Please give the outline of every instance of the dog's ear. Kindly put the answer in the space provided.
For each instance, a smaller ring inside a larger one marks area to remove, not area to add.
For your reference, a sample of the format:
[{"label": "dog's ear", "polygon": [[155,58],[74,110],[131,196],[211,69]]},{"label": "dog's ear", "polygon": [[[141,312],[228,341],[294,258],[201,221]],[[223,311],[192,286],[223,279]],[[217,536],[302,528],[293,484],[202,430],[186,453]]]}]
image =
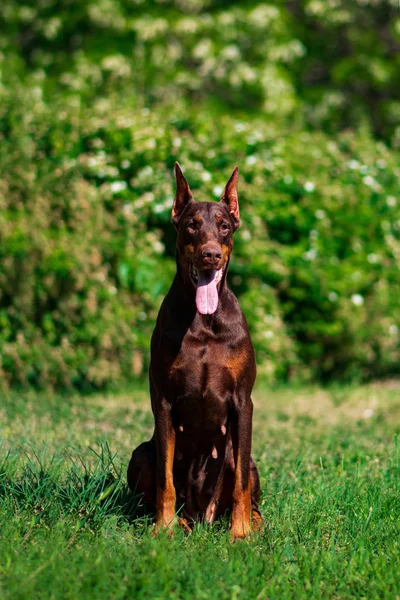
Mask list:
[{"label": "dog's ear", "polygon": [[188,203],[192,202],[194,201],[193,196],[186,179],[183,174],[178,161],[175,164],[176,188],[176,193],[172,210],[172,222],[176,227],[178,224],[181,216]]},{"label": "dog's ear", "polygon": [[226,204],[233,219],[234,225],[234,230],[236,231],[240,225],[240,218],[238,197],[237,188],[239,174],[239,170],[236,165],[232,174],[226,186],[223,194],[220,201],[221,202]]}]

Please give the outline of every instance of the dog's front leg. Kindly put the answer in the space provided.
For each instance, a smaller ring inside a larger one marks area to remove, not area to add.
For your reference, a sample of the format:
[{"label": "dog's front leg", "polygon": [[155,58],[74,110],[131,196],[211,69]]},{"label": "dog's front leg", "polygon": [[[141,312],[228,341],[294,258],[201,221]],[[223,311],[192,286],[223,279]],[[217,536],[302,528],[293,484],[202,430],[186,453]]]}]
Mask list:
[{"label": "dog's front leg", "polygon": [[175,505],[176,495],[173,477],[173,467],[175,447],[175,431],[173,427],[171,413],[171,407],[164,398],[158,404],[155,414],[155,428],[157,455],[157,481],[156,504],[156,533],[161,529],[165,527],[172,528],[175,515]]},{"label": "dog's front leg", "polygon": [[253,405],[250,398],[243,403],[239,402],[235,402],[234,412],[232,420],[232,437],[235,465],[235,473],[232,508],[231,540],[240,539],[245,537],[251,532],[251,497],[250,474],[251,441],[252,429],[252,421]]}]

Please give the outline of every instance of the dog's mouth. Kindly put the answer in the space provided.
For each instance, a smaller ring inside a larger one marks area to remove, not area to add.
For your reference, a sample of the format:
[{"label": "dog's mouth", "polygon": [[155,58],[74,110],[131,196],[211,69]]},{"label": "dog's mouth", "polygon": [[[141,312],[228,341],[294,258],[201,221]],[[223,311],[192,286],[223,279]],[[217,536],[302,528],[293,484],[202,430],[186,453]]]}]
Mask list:
[{"label": "dog's mouth", "polygon": [[213,269],[201,270],[197,269],[192,263],[190,266],[190,277],[196,288],[196,306],[199,313],[204,314],[213,314],[217,310],[219,298],[218,294],[217,285],[221,281],[223,273],[223,267],[217,270]]}]

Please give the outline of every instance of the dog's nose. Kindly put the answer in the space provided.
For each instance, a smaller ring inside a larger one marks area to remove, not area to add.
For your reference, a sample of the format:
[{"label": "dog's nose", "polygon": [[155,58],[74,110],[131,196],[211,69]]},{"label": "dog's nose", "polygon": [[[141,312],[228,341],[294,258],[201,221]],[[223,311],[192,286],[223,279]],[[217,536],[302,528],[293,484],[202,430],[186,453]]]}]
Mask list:
[{"label": "dog's nose", "polygon": [[222,257],[222,253],[220,248],[216,245],[206,245],[202,250],[201,254],[203,259],[207,261],[208,262],[218,262]]}]

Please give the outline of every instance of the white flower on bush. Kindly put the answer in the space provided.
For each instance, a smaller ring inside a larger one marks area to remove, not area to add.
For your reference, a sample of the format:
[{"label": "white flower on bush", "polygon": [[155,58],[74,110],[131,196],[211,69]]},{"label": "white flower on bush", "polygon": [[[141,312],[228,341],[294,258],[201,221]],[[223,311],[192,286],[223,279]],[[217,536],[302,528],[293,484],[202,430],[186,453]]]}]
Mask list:
[{"label": "white flower on bush", "polygon": [[[254,82],[257,78],[257,74],[256,70],[252,68],[246,63],[242,63],[237,66],[235,70],[235,73],[230,75],[230,80],[232,79],[232,75],[237,75],[237,82],[238,86],[243,82],[249,83]],[[234,77],[233,85],[236,83]]]},{"label": "white flower on bush", "polygon": [[377,254],[373,253],[369,253],[371,254],[368,254],[367,259],[370,264],[375,264],[379,262],[380,261],[380,257]]},{"label": "white flower on bush", "polygon": [[315,184],[311,181],[307,181],[304,185],[304,189],[308,192],[313,192],[315,189]]},{"label": "white flower on bush", "polygon": [[363,182],[367,185],[371,187],[373,187],[376,183],[375,179],[371,176],[370,175],[366,175],[363,179]]},{"label": "white flower on bush", "polygon": [[396,206],[397,202],[396,198],[393,196],[388,196],[386,200],[386,202],[389,207],[393,207]]},{"label": "white flower on bush", "polygon": [[194,58],[199,59],[204,59],[208,57],[212,54],[213,50],[213,46],[211,40],[207,39],[203,39],[193,48],[192,53]]},{"label": "white flower on bush", "polygon": [[352,303],[356,306],[362,306],[364,303],[364,297],[360,294],[353,294],[351,297],[351,299]]},{"label": "white flower on bush", "polygon": [[358,161],[356,160],[350,160],[348,164],[348,165],[350,169],[354,170],[358,169],[360,165]]},{"label": "white flower on bush", "polygon": [[267,339],[272,339],[274,337],[274,333],[270,330],[268,330],[264,332],[264,337]]},{"label": "white flower on bush", "polygon": [[246,158],[246,164],[250,165],[254,165],[255,164],[257,160],[256,156],[252,155],[251,155]]},{"label": "white flower on bush", "polygon": [[335,302],[338,298],[338,294],[336,292],[332,291],[331,291],[328,296],[328,297],[331,302]]},{"label": "white flower on bush", "polygon": [[223,187],[218,185],[213,187],[213,193],[215,197],[219,197],[221,196],[223,191]]},{"label": "white flower on bush", "polygon": [[124,56],[120,55],[115,55],[113,56],[108,56],[103,59],[101,63],[102,68],[115,74],[121,77],[126,77],[131,75],[131,67],[129,62]]},{"label": "white flower on bush", "polygon": [[153,248],[156,253],[160,254],[164,252],[164,246],[159,240],[155,240],[153,244]]},{"label": "white flower on bush", "polygon": [[260,4],[249,13],[248,18],[249,23],[254,27],[262,29],[263,28],[279,18],[280,14],[278,9],[273,6],[264,4]]},{"label": "white flower on bush", "polygon": [[139,209],[146,205],[150,205],[153,204],[154,198],[154,194],[151,192],[147,192],[141,196],[136,200],[134,202],[134,207],[135,209]]},{"label": "white flower on bush", "polygon": [[390,335],[395,336],[397,335],[399,330],[397,325],[396,324],[392,324],[391,326],[390,324],[389,331]]},{"label": "white flower on bush", "polygon": [[240,50],[238,46],[233,44],[226,46],[222,51],[220,55],[226,59],[232,60],[236,60],[240,58]]},{"label": "white flower on bush", "polygon": [[126,189],[127,187],[127,183],[124,181],[115,181],[110,184],[110,189],[113,194],[118,193]]},{"label": "white flower on bush", "polygon": [[95,156],[90,156],[87,160],[87,165],[92,168],[95,168],[97,165],[98,167],[99,162],[98,158]]},{"label": "white flower on bush", "polygon": [[311,260],[315,259],[317,255],[317,251],[315,249],[311,249],[309,250],[303,254],[303,257],[307,260]]}]

